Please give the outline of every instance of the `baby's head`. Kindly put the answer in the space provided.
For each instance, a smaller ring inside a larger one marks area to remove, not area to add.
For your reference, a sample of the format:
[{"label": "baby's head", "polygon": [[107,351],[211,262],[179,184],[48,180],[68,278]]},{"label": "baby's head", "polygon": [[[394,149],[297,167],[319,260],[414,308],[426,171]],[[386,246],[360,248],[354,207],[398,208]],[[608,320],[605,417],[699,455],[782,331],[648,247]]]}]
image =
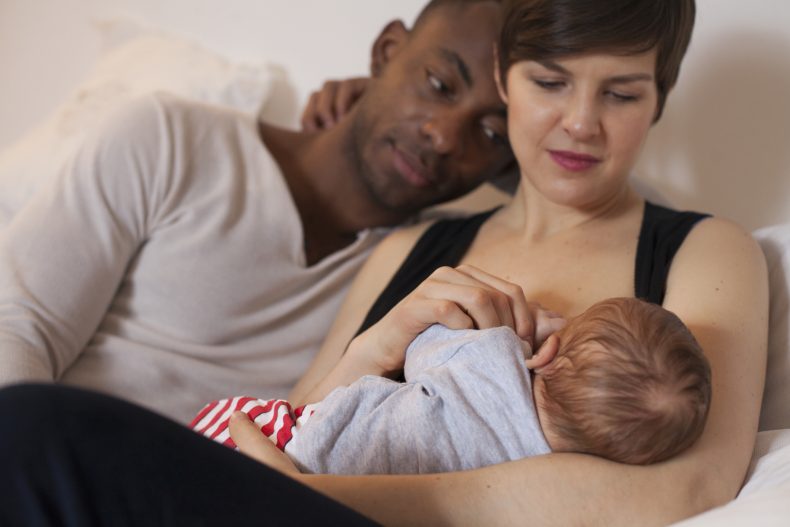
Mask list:
[{"label": "baby's head", "polygon": [[677,316],[657,305],[632,298],[614,298],[597,303],[571,321],[558,333],[559,348],[553,361],[535,371],[535,399],[544,432],[554,450],[590,453],[620,462],[635,464],[648,464],[666,459],[689,447],[702,434],[711,398],[711,374],[709,364],[696,340]]}]

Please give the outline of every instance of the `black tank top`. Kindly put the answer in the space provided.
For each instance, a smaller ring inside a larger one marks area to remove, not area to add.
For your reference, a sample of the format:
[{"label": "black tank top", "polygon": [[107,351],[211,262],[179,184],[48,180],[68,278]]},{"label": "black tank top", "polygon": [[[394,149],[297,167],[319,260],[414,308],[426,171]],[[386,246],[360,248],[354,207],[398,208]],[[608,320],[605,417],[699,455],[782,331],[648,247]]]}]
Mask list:
[{"label": "black tank top", "polygon": [[[372,306],[357,333],[361,333],[379,320],[394,306],[422,282],[438,267],[458,265],[476,236],[480,227],[497,209],[462,218],[441,220],[430,226],[417,242],[389,283]],[[709,215],[692,212],[681,212],[646,202],[638,242],[635,263],[635,297],[659,304],[663,302],[670,265],[675,254],[694,225]]]}]

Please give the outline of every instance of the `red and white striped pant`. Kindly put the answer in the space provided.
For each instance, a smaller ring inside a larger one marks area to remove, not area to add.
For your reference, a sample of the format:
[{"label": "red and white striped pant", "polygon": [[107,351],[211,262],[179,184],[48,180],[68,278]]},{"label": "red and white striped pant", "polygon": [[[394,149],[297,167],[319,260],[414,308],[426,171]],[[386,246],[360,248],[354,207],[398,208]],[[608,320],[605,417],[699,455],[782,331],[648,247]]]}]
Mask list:
[{"label": "red and white striped pant", "polygon": [[239,411],[245,412],[259,428],[263,434],[271,440],[280,450],[284,450],[287,443],[294,437],[315,411],[317,404],[306,405],[293,409],[288,401],[276,399],[268,400],[263,400],[250,397],[241,396],[232,398],[214,401],[205,406],[192,421],[189,426],[196,431],[207,437],[232,448],[237,447],[231,438],[228,427],[230,417],[234,412]]}]

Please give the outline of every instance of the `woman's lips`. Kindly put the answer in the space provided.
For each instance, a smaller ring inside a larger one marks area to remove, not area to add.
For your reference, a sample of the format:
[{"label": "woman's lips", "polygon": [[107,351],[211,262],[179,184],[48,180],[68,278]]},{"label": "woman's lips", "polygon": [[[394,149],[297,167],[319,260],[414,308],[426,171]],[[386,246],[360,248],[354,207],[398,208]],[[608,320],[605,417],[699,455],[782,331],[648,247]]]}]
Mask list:
[{"label": "woman's lips", "polygon": [[595,157],[590,155],[566,151],[549,150],[549,154],[554,161],[563,168],[570,171],[578,172],[587,170],[601,162],[601,160]]},{"label": "woman's lips", "polygon": [[430,186],[432,182],[427,175],[427,171],[423,168],[421,163],[417,160],[393,146],[393,164],[396,170],[402,177],[405,181],[414,186],[420,188],[424,188]]}]

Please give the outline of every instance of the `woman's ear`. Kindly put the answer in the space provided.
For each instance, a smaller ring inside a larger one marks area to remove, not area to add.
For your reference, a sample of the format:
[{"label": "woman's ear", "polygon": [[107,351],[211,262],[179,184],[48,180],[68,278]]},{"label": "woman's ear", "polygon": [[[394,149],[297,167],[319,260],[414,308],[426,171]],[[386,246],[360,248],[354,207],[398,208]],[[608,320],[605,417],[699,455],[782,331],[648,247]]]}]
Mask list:
[{"label": "woman's ear", "polygon": [[503,84],[501,75],[498,48],[496,44],[493,44],[494,66],[494,78],[498,93],[503,102],[507,105],[508,103],[508,99],[507,95],[506,88]]},{"label": "woman's ear", "polygon": [[535,354],[530,358],[525,360],[525,364],[528,369],[538,370],[553,361],[557,354],[559,349],[559,338],[557,334],[551,334],[544,342]]},{"label": "woman's ear", "polygon": [[401,20],[394,20],[387,24],[374,42],[371,52],[371,77],[378,77],[381,73],[386,65],[408,39],[409,31]]}]

